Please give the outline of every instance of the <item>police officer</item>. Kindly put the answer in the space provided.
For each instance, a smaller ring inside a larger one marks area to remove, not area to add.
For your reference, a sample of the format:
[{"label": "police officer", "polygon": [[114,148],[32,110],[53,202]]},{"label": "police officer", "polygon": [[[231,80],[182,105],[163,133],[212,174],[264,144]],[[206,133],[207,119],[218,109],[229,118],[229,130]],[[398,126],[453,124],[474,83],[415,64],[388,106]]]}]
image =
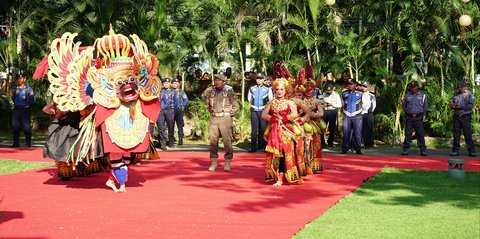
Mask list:
[{"label": "police officer", "polygon": [[451,107],[454,111],[453,126],[453,136],[452,151],[451,156],[459,156],[460,140],[460,134],[463,130],[464,137],[469,152],[469,156],[473,157],[477,157],[472,136],[471,123],[472,110],[474,106],[474,102],[475,100],[473,94],[466,88],[465,81],[461,80],[457,82],[457,92],[453,96],[451,102]]},{"label": "police officer", "polygon": [[[183,145],[183,141],[184,133],[183,134],[184,121],[183,117],[184,115],[183,110],[186,106],[188,102],[188,98],[185,92],[179,88],[180,83],[178,77],[177,77],[172,80],[171,87],[172,92],[173,90],[173,97],[174,117],[174,121],[177,126],[178,134],[178,145]],[[170,133],[169,131],[169,135],[170,137]],[[172,136],[172,140],[173,142],[173,138]]]},{"label": "police officer", "polygon": [[358,90],[363,92],[364,102],[369,102],[368,107],[364,107],[364,109],[362,112],[362,136],[363,142],[365,149],[373,148],[374,144],[374,125],[373,112],[376,107],[376,99],[374,94],[368,90],[369,83],[366,81],[361,81],[358,85]]},{"label": "police officer", "polygon": [[[334,91],[334,87],[332,83],[328,83],[326,90],[323,94],[324,115],[323,119],[328,126],[328,130],[329,134],[327,141],[328,147],[333,147],[334,138],[335,132],[337,125],[338,109],[341,108],[342,104],[340,96],[337,92]],[[322,136],[322,144],[325,144],[325,140]]]},{"label": "police officer", "polygon": [[426,96],[423,92],[419,91],[419,85],[417,81],[414,81],[409,84],[408,91],[405,95],[402,101],[402,107],[406,115],[405,136],[403,144],[403,150],[402,155],[408,155],[410,146],[412,141],[413,130],[415,130],[417,141],[421,156],[427,156],[424,136],[423,119],[427,112],[428,106],[428,102]]},{"label": "police officer", "polygon": [[32,89],[29,85],[25,83],[26,77],[22,73],[17,76],[17,87],[11,87],[9,93],[13,101],[14,105],[12,120],[13,132],[13,145],[10,147],[19,147],[19,138],[20,130],[23,128],[26,140],[25,147],[31,147],[31,139],[32,135],[31,128],[31,116],[30,107],[35,101],[34,97],[34,93]]},{"label": "police officer", "polygon": [[[157,122],[157,126],[159,131],[159,135],[160,149],[165,151],[167,150],[166,146],[166,142],[165,123],[167,124],[168,130],[168,135],[171,131],[172,139],[173,137],[174,124],[173,126],[174,118],[174,113],[172,96],[173,91],[170,88],[171,81],[170,78],[162,78],[162,89],[160,95],[161,110],[158,117]],[[169,141],[169,147],[173,146],[173,140],[171,144]]]},{"label": "police officer", "polygon": [[343,133],[342,154],[346,154],[350,147],[351,137],[353,134],[353,147],[356,154],[360,155],[364,154],[361,151],[361,141],[362,119],[362,115],[361,115],[363,108],[368,106],[367,103],[369,102],[363,102],[363,92],[356,90],[356,81],[351,78],[347,80],[347,89],[342,92],[342,103],[344,115],[343,120]]},{"label": "police officer", "polygon": [[264,120],[261,117],[262,112],[267,102],[273,99],[273,94],[271,88],[264,85],[265,76],[259,72],[256,77],[256,85],[251,87],[248,92],[247,97],[250,104],[251,126],[251,144],[249,152],[255,152],[259,149],[265,149],[266,143],[263,137],[264,131],[268,122]]},{"label": "police officer", "polygon": [[209,129],[210,147],[210,156],[211,164],[208,170],[211,171],[215,171],[218,166],[218,146],[219,138],[222,137],[225,150],[226,151],[224,157],[225,158],[224,171],[229,172],[231,168],[231,161],[233,157],[233,149],[232,145],[233,131],[233,116],[239,111],[239,105],[232,87],[228,87],[225,85],[227,80],[226,76],[222,74],[214,74],[214,86],[210,88],[206,95],[207,96],[206,103],[211,114]]}]

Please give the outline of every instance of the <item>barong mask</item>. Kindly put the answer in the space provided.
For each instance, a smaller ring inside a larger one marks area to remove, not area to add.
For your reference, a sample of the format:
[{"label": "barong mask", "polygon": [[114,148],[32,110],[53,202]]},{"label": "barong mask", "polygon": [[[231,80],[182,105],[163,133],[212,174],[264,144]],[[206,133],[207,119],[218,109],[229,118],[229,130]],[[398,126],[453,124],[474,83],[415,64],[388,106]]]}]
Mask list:
[{"label": "barong mask", "polygon": [[[158,72],[158,62],[155,56],[149,52],[145,43],[134,34],[130,35],[131,39],[110,29],[109,34],[97,39],[93,46],[81,47],[81,42],[74,43],[74,38],[78,35],[66,32],[61,38],[53,40],[51,47],[51,52],[48,57],[50,89],[54,96],[54,100],[62,111],[79,111],[92,104],[98,104],[110,109],[118,108],[121,102],[130,102],[138,99],[149,101],[156,99],[160,91],[160,79],[156,76]],[[119,81],[124,82],[119,85]]]},{"label": "barong mask", "polygon": [[130,102],[138,99],[139,98],[137,82],[135,76],[132,74],[128,74],[126,77],[122,76],[116,79],[117,84],[117,88],[116,89],[117,95],[122,102]]}]

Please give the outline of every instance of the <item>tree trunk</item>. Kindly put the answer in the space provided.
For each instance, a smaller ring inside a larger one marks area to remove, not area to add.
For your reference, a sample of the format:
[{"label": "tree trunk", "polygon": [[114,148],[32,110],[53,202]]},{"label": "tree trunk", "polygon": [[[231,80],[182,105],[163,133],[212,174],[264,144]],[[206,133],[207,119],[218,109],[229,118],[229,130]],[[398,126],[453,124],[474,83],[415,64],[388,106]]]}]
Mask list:
[{"label": "tree trunk", "polygon": [[[245,117],[245,111],[243,110],[245,106],[244,100],[245,92],[245,70],[243,57],[243,53],[241,47],[240,41],[238,35],[235,37],[237,38],[236,41],[240,59],[241,69],[241,76],[242,80],[241,87],[241,121],[242,123]],[[240,131],[241,135],[241,138],[243,138],[243,130]]]},{"label": "tree trunk", "polygon": [[441,61],[439,65],[440,69],[441,85],[441,92],[440,92],[442,97],[443,97],[445,92],[444,83],[445,79],[444,78],[443,65],[442,67]]},{"label": "tree trunk", "polygon": [[312,65],[311,60],[310,54],[310,50],[307,50],[307,56],[309,65]]},{"label": "tree trunk", "polygon": [[475,95],[475,63],[474,65],[475,61],[475,45],[472,44],[471,55],[471,64],[470,75],[472,87],[472,94]]}]

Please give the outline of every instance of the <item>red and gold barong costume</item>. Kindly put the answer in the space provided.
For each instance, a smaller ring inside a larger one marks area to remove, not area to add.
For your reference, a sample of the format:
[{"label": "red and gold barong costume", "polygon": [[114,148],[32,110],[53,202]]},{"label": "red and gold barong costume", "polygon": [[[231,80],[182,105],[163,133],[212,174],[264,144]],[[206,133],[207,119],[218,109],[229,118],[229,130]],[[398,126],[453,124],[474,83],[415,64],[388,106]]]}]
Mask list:
[{"label": "red and gold barong costume", "polygon": [[[76,143],[70,150],[67,161],[73,168],[80,164],[89,164],[93,161],[97,138],[97,131],[100,130],[105,154],[110,154],[110,161],[124,157],[132,159],[132,154],[141,154],[146,158],[158,157],[150,141],[150,124],[156,121],[160,108],[158,96],[160,89],[160,80],[157,76],[158,60],[153,54],[149,53],[146,44],[134,34],[130,36],[132,40],[121,34],[115,34],[111,29],[108,35],[96,39],[94,46],[81,47],[79,42],[73,42],[77,34],[66,33],[60,38],[53,41],[51,45],[51,52],[48,56],[48,78],[50,82],[50,91],[53,95],[53,99],[60,111],[81,111],[88,107],[91,108],[90,112],[80,124],[80,132]],[[120,169],[123,165],[111,165]]]}]

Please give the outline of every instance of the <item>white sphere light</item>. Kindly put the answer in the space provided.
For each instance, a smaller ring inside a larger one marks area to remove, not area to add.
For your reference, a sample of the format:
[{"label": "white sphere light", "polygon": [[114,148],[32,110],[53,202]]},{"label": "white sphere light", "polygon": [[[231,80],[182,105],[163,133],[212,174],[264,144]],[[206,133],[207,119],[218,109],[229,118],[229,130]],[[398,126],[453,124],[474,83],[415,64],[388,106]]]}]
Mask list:
[{"label": "white sphere light", "polygon": [[462,15],[459,19],[459,24],[464,27],[469,26],[470,26],[472,22],[472,18],[468,15]]},{"label": "white sphere light", "polygon": [[326,0],[325,3],[330,6],[333,6],[335,4],[336,0]]},{"label": "white sphere light", "polygon": [[334,25],[338,26],[341,25],[342,21],[342,18],[339,16],[335,16],[333,20]]}]

